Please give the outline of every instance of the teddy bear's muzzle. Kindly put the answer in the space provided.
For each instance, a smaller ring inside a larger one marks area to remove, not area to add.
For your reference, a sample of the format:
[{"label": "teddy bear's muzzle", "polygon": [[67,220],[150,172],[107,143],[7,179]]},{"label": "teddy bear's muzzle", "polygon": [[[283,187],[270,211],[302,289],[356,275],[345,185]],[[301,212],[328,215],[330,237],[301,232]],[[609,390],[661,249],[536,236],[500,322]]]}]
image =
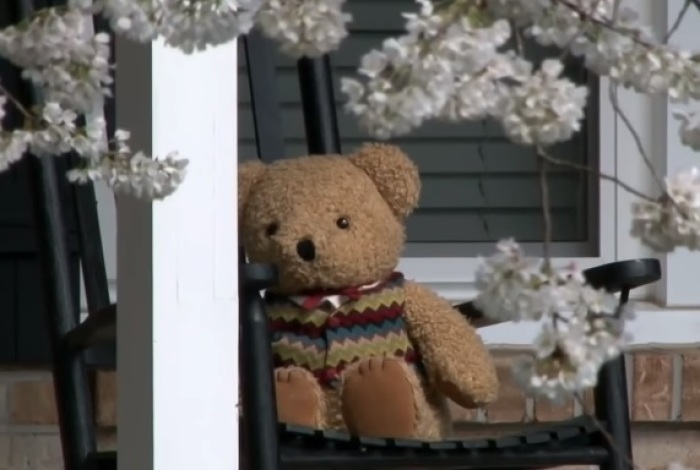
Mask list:
[{"label": "teddy bear's muzzle", "polygon": [[308,239],[297,242],[296,249],[297,253],[302,260],[309,262],[314,260],[316,256],[316,249],[315,245],[313,241]]}]

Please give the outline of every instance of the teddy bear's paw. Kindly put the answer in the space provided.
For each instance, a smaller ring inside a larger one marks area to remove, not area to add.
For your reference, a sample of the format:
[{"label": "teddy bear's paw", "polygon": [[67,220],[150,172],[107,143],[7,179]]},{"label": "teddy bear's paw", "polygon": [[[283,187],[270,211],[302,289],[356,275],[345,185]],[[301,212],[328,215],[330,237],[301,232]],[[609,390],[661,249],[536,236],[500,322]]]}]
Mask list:
[{"label": "teddy bear's paw", "polygon": [[362,361],[348,369],[344,376],[343,386],[341,394],[343,417],[350,434],[372,437],[410,438],[415,434],[417,415],[414,387],[409,377],[410,371],[403,361],[393,358],[371,358]]},{"label": "teddy bear's paw", "polygon": [[278,419],[281,422],[296,425],[318,428],[322,428],[325,414],[325,404],[320,386],[312,374],[307,370],[296,367],[275,369],[275,379]]},{"label": "teddy bear's paw", "polygon": [[498,384],[497,380],[489,380],[488,377],[482,376],[470,381],[465,382],[458,385],[451,381],[438,379],[434,380],[435,385],[443,394],[461,407],[468,409],[476,409],[487,405],[498,399]]}]

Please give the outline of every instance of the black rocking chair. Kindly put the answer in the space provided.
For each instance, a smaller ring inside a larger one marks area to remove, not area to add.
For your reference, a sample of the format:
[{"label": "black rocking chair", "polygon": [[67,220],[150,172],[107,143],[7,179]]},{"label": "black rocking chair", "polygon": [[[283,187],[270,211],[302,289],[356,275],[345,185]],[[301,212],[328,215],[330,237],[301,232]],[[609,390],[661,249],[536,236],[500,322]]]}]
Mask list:
[{"label": "black rocking chair", "polygon": [[[499,438],[426,442],[410,440],[369,438],[277,423],[272,370],[272,360],[265,311],[260,291],[275,285],[276,275],[273,266],[246,263],[241,250],[240,269],[241,372],[243,411],[241,457],[249,470],[371,469],[392,468],[430,469],[494,469],[517,468],[537,469],[565,465],[597,465],[604,470],[632,470],[629,412],[624,357],[616,358],[603,367],[594,395],[595,417],[585,415],[528,432]],[[259,158],[270,161],[284,156],[284,143],[279,108],[276,96],[275,71],[269,42],[256,31],[244,39]],[[302,100],[309,154],[340,154],[339,136],[331,76],[330,60],[328,56],[318,59],[302,59],[297,64]],[[591,285],[620,294],[620,304],[627,303],[630,290],[661,279],[660,263],[653,259],[639,259],[608,264],[587,270],[584,274]],[[485,320],[468,303],[457,307],[476,323]]]}]

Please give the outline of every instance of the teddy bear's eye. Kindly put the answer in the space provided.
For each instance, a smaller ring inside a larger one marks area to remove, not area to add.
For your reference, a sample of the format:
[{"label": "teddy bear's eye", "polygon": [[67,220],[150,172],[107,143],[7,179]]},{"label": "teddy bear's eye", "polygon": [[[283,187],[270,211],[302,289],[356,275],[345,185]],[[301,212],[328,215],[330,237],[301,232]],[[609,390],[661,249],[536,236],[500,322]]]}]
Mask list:
[{"label": "teddy bear's eye", "polygon": [[274,223],[270,223],[265,229],[265,232],[268,237],[276,234],[279,228],[279,226],[277,223],[273,222]]},{"label": "teddy bear's eye", "polygon": [[338,228],[343,229],[348,229],[350,225],[350,221],[346,218],[345,217],[341,217],[336,220],[336,224]]}]

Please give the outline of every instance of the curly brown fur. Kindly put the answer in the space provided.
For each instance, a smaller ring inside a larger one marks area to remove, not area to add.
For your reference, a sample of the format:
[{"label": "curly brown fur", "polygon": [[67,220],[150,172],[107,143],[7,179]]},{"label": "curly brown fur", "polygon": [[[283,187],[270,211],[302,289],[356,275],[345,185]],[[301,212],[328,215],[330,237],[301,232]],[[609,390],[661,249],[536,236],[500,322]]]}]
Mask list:
[{"label": "curly brown fur", "polygon": [[[350,158],[336,155],[302,157],[277,161],[262,168],[260,163],[244,164],[239,184],[243,244],[251,261],[276,264],[280,272],[280,283],[276,291],[289,294],[311,288],[337,288],[373,282],[389,275],[395,268],[403,246],[405,235],[403,220],[397,213],[406,213],[418,196],[417,169],[398,149],[382,154],[386,146],[367,146]],[[299,259],[296,244],[303,239],[312,239],[316,249],[316,258],[312,264]],[[346,217],[351,225],[345,230],[338,228],[336,220]]]},{"label": "curly brown fur", "polygon": [[350,162],[363,169],[373,180],[380,193],[396,215],[402,219],[409,215],[417,205],[420,192],[420,179],[418,169],[397,146],[376,143],[363,145],[354,155],[350,156]]},{"label": "curly brown fur", "polygon": [[494,400],[498,393],[498,380],[495,367],[490,354],[473,327],[448,303],[423,286],[412,282],[406,282],[406,317],[410,335],[419,346],[425,366],[435,387],[462,407],[471,408],[482,406]]},{"label": "curly brown fur", "polygon": [[[296,294],[306,290],[341,288],[373,283],[386,278],[398,266],[405,239],[405,219],[417,205],[420,189],[418,169],[398,147],[381,144],[367,144],[350,156],[331,155],[303,157],[278,161],[267,165],[257,162],[242,164],[239,169],[239,213],[241,224],[241,239],[251,261],[275,264],[279,272],[278,294]],[[410,386],[411,404],[406,411],[414,413],[413,427],[394,430],[396,434],[424,439],[437,439],[445,435],[450,425],[445,395],[464,406],[478,406],[492,400],[496,395],[497,383],[492,360],[475,331],[450,305],[419,285],[408,283],[405,315],[411,336],[429,373],[428,379],[403,366],[391,370]],[[329,387],[311,389],[301,386],[301,376],[296,376],[297,386],[281,386],[278,391],[296,395],[282,399],[283,417],[334,429],[347,429],[349,419],[355,431],[373,433],[367,426],[368,414],[356,413],[377,404],[363,398],[364,390],[391,382],[362,380],[354,393]],[[302,259],[297,245],[303,240],[314,244],[314,255],[310,261]],[[290,404],[296,400],[305,405],[316,403],[304,413]],[[338,223],[339,219],[347,219],[348,225]],[[359,365],[353,365],[347,371],[356,370]]]},{"label": "curly brown fur", "polygon": [[347,427],[353,434],[377,437],[411,438],[429,440],[436,440],[444,436],[445,410],[440,400],[433,397],[414,369],[408,366],[404,361],[394,358],[371,357],[350,366],[344,375],[341,397],[342,410]]},{"label": "curly brown fur", "polygon": [[265,164],[258,160],[252,160],[239,165],[238,170],[238,207],[239,215],[244,212],[246,202],[248,201],[249,195],[252,189],[264,176],[266,168]]},{"label": "curly brown fur", "polygon": [[322,428],[326,426],[326,405],[322,389],[311,373],[301,367],[284,367],[275,370],[275,383],[278,415],[280,420],[287,423],[303,426]]}]

